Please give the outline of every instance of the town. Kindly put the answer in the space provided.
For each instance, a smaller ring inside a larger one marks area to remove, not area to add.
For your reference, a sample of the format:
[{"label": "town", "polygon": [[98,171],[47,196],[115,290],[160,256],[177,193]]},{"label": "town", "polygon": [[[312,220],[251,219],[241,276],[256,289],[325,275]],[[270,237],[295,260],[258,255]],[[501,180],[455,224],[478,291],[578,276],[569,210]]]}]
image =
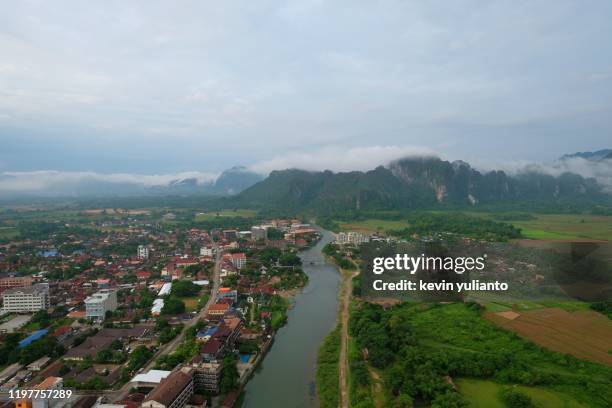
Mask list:
[{"label": "town", "polygon": [[206,215],[205,229],[176,222],[176,213],[105,209],[80,211],[68,223],[33,222],[27,238],[15,237],[0,244],[0,287],[2,302],[0,322],[0,393],[19,389],[42,390],[72,389],[74,393],[70,399],[20,399],[2,404],[19,408],[72,406],[81,408],[98,407],[102,408],[234,406],[243,387],[270,347],[276,331],[284,325],[292,294],[307,283],[308,277],[302,270],[298,251],[314,244],[320,237],[316,229],[299,219],[249,219],[212,214]]}]

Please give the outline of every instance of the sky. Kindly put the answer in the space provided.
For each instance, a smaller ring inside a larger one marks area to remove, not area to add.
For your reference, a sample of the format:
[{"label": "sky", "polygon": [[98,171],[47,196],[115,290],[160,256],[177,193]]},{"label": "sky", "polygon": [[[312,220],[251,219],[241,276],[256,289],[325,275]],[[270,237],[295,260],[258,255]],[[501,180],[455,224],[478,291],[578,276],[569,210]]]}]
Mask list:
[{"label": "sky", "polygon": [[533,162],[550,162],[564,154],[612,147],[612,2],[606,1],[539,1],[321,1],[115,1],[89,2],[60,0],[5,2],[0,6],[0,174],[114,174],[129,177],[147,175],[202,174],[203,178],[238,164],[264,173],[276,168],[299,167],[339,170],[366,169],[409,154],[436,154],[447,159],[461,159],[483,167],[500,167]]}]

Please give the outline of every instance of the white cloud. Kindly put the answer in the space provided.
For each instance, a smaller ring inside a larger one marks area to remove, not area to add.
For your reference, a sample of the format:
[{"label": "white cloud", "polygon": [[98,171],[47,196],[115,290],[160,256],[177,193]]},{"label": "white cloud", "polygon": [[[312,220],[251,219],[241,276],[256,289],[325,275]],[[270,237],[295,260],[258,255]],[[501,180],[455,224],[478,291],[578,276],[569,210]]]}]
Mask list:
[{"label": "white cloud", "polygon": [[259,173],[266,174],[273,170],[280,170],[290,168],[296,168],[313,171],[331,170],[337,172],[342,172],[358,170],[363,171],[370,170],[380,165],[386,165],[394,160],[411,156],[437,156],[434,151],[425,147],[411,146],[374,146],[345,148],[337,146],[330,146],[308,152],[294,152],[277,156],[271,159],[262,161],[250,166],[251,170]]},{"label": "white cloud", "polygon": [[494,160],[496,161],[480,160],[471,164],[476,168],[482,171],[503,170],[510,174],[514,175],[530,171],[546,174],[557,177],[563,173],[568,172],[578,174],[586,178],[594,178],[603,187],[605,191],[612,193],[612,159],[598,161],[588,160],[578,157],[560,159],[551,163],[539,163],[521,160],[513,161]]},{"label": "white cloud", "polygon": [[204,185],[215,181],[219,174],[192,171],[170,174],[140,175],[139,174],[119,173],[106,174],[93,172],[67,172],[47,170],[43,171],[21,172],[0,172],[0,192],[27,193],[47,192],[60,193],[77,186],[81,183],[96,182],[115,184],[124,184],[145,187],[167,186],[174,181],[195,178],[199,184]]}]

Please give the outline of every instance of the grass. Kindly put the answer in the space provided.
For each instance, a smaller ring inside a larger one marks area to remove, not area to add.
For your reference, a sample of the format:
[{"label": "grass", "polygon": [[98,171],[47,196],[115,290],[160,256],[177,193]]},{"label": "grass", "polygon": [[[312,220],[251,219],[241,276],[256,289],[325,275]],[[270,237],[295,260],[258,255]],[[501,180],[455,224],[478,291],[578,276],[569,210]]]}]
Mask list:
[{"label": "grass", "polygon": [[510,221],[514,226],[523,229],[523,234],[528,238],[536,239],[559,240],[577,240],[581,239],[610,240],[612,237],[612,216],[603,216],[572,214],[561,214],[559,215],[549,214],[543,215],[535,215],[535,220],[521,221]]},{"label": "grass", "polygon": [[199,308],[199,299],[201,299],[197,296],[192,297],[179,298],[184,302],[186,309],[187,312],[197,311]]},{"label": "grass", "polygon": [[317,390],[319,397],[321,408],[337,408],[339,403],[340,395],[339,372],[339,360],[341,336],[340,325],[338,325],[325,339],[318,352],[317,361],[317,370],[316,374],[317,384]]},{"label": "grass", "polygon": [[0,227],[0,239],[8,239],[13,238],[19,235],[19,230],[15,227]]},{"label": "grass", "polygon": [[[499,398],[499,393],[503,386],[493,381],[461,378],[455,382],[459,391],[468,401],[471,408],[505,408],[504,404]],[[537,387],[517,386],[515,389],[529,396],[537,407],[546,408],[581,408],[586,406],[581,404],[566,394]]]},{"label": "grass", "polygon": [[342,231],[355,231],[365,233],[376,233],[383,234],[389,230],[397,230],[405,228],[409,226],[408,222],[404,220],[392,220],[370,219],[365,220],[348,222],[337,222]]},{"label": "grass", "polygon": [[281,327],[284,323],[286,319],[286,314],[281,311],[273,311],[271,314],[271,324],[272,328],[276,330]]},{"label": "grass", "polygon": [[548,301],[537,301],[539,302],[532,301],[510,302],[496,301],[486,302],[486,310],[494,313],[512,310],[522,311],[525,310],[533,310],[543,308],[552,308],[556,307],[571,312],[585,310],[590,310],[589,304],[581,301],[559,301],[552,300]]},{"label": "grass", "polygon": [[253,218],[257,216],[257,211],[253,210],[245,209],[230,209],[228,210],[223,210],[205,213],[199,213],[195,215],[195,221],[207,221],[214,220],[220,217],[234,217]]}]

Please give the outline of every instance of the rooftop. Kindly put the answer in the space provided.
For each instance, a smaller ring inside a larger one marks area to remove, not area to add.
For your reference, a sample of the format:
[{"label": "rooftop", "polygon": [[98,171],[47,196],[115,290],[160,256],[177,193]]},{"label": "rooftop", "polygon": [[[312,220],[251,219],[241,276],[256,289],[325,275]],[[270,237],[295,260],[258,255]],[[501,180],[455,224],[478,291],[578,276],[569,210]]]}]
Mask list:
[{"label": "rooftop", "polygon": [[146,397],[145,401],[155,401],[163,405],[168,406],[176,399],[192,380],[192,376],[180,370],[173,372],[160,382],[160,384]]},{"label": "rooftop", "polygon": [[142,373],[135,376],[131,381],[132,382],[155,383],[159,383],[171,374],[171,371],[160,370],[156,370],[152,369],[146,373]]}]

